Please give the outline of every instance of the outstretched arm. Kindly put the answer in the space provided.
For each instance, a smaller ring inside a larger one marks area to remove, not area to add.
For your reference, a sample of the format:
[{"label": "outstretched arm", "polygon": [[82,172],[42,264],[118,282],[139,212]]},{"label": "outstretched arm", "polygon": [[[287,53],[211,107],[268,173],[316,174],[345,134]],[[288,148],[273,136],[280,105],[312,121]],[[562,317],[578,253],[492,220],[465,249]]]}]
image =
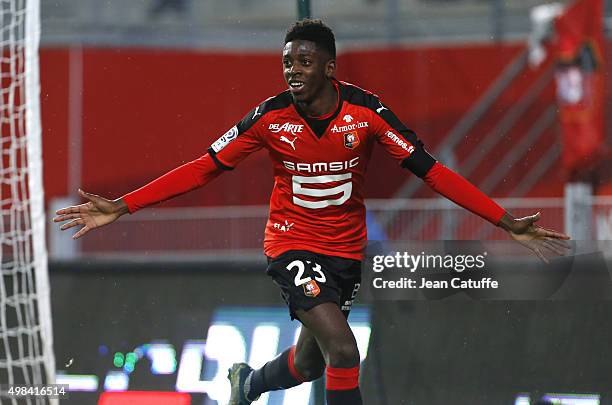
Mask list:
[{"label": "outstretched arm", "polygon": [[223,172],[213,161],[210,156],[206,154],[169,172],[144,186],[115,200],[111,200],[79,190],[79,195],[89,201],[86,203],[61,209],[56,212],[55,222],[71,221],[62,225],[59,229],[64,230],[80,225],[84,226],[72,237],[76,240],[91,230],[112,223],[125,213],[132,213],[147,206],[160,202],[185,193],[206,184]]},{"label": "outstretched arm", "polygon": [[259,132],[263,125],[255,125],[263,115],[267,108],[268,99],[247,114],[239,123],[234,126],[213,143],[206,154],[169,172],[135,191],[131,192],[116,200],[111,200],[79,190],[80,195],[90,201],[83,204],[61,209],[56,212],[55,222],[71,221],[59,227],[63,230],[79,225],[84,225],[72,238],[79,238],[90,230],[113,222],[125,213],[132,213],[147,206],[164,201],[202,186],[206,184],[227,170],[232,170],[236,165],[250,154],[260,149],[263,145]]},{"label": "outstretched arm", "polygon": [[540,217],[540,213],[530,216],[516,219],[494,201],[463,177],[436,161],[425,149],[423,144],[413,131],[407,128],[387,106],[383,105],[377,97],[369,96],[369,107],[373,111],[371,117],[372,122],[371,126],[378,137],[378,142],[386,149],[388,153],[399,161],[402,167],[408,169],[421,178],[436,192],[468,210],[480,216],[493,224],[506,230],[512,238],[533,251],[541,259],[548,262],[542,251],[547,250],[555,254],[564,254],[569,247],[565,240],[571,239],[568,235],[538,227],[535,223]]},{"label": "outstretched arm", "polygon": [[476,187],[463,177],[438,162],[434,162],[422,178],[433,190],[464,208],[480,216],[495,225],[499,223],[506,211]]},{"label": "outstretched arm", "polygon": [[540,213],[522,218],[515,218],[463,177],[440,164],[436,162],[424,177],[425,182],[438,193],[494,224],[506,230],[512,238],[534,252],[540,258],[548,264],[548,260],[542,252],[546,251],[558,255],[564,255],[570,247],[565,241],[571,238],[567,235],[535,225],[536,221],[540,219]]}]

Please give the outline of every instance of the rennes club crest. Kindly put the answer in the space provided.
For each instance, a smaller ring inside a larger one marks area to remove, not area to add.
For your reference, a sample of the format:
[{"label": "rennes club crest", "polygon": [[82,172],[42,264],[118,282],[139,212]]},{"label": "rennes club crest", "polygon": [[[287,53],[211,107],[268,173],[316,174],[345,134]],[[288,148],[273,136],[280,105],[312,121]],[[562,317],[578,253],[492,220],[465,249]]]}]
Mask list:
[{"label": "rennes club crest", "polygon": [[355,149],[359,144],[359,139],[356,131],[352,132],[349,132],[344,134],[344,146],[349,149]]}]

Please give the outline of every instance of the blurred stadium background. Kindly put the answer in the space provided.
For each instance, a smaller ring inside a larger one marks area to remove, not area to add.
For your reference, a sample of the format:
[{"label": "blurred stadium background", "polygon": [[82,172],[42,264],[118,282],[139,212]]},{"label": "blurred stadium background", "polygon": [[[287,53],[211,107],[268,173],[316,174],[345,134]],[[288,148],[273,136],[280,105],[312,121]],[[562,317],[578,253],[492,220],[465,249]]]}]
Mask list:
[{"label": "blurred stadium background", "polygon": [[[612,3],[604,2],[602,16],[591,7],[599,1],[562,1],[544,9],[542,0],[257,0],[138,0],[40,0],[40,69],[44,199],[49,219],[56,208],[77,202],[77,188],[114,199],[204,152],[208,146],[261,100],[284,89],[279,56],[285,29],[300,13],[323,19],[336,31],[339,78],[376,92],[444,163],[458,171],[518,216],[542,210],[542,225],[565,231],[607,256],[612,236],[612,170],[610,164],[612,89],[609,60],[612,44],[607,26],[612,26]],[[204,188],[123,219],[76,242],[48,221],[47,226],[56,381],[70,384],[71,396],[61,404],[226,404],[228,389],[224,382],[226,366],[239,359],[260,365],[294,340],[297,326],[289,322],[274,285],[265,277],[261,246],[273,176],[267,157],[261,152]],[[460,302],[446,300],[418,302],[376,302],[356,308],[353,321],[363,360],[364,403],[374,405],[423,404],[528,404],[547,403],[595,405],[612,403],[610,302]],[[371,240],[503,239],[505,235],[480,219],[435,196],[378,150],[367,177],[368,223]],[[578,41],[575,61],[559,54],[559,35],[549,26],[549,35],[537,34],[544,15],[557,16],[580,2],[586,11],[574,18]],[[575,68],[581,72],[587,101],[576,107],[593,119],[578,129],[567,123],[568,101],[559,94],[564,74]],[[257,404],[323,405],[322,384],[318,383],[262,398]],[[582,130],[594,134],[575,160],[564,156]],[[597,27],[607,34],[587,57],[582,42],[598,44]]]}]

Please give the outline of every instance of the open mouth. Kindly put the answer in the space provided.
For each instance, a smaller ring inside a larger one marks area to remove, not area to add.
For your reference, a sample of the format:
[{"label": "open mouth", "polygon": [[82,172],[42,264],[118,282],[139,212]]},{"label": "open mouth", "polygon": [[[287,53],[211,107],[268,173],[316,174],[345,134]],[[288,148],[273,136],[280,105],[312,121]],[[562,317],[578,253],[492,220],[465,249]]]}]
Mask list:
[{"label": "open mouth", "polygon": [[304,82],[296,80],[293,80],[288,82],[289,85],[292,90],[301,90],[304,86]]}]

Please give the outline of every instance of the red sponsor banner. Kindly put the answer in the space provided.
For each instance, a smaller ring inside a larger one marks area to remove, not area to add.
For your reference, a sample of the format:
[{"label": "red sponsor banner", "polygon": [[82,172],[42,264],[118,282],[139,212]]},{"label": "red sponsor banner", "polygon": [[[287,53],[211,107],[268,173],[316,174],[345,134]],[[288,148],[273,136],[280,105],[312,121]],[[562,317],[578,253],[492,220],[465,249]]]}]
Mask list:
[{"label": "red sponsor banner", "polygon": [[188,393],[166,392],[144,391],[126,391],[122,392],[103,392],[97,405],[190,405],[191,401],[191,397]]},{"label": "red sponsor banner", "polygon": [[557,92],[563,144],[562,162],[570,178],[578,179],[587,177],[605,154],[604,146],[603,102],[604,98],[603,56],[603,0],[578,0],[555,21],[558,65],[556,75]]}]

